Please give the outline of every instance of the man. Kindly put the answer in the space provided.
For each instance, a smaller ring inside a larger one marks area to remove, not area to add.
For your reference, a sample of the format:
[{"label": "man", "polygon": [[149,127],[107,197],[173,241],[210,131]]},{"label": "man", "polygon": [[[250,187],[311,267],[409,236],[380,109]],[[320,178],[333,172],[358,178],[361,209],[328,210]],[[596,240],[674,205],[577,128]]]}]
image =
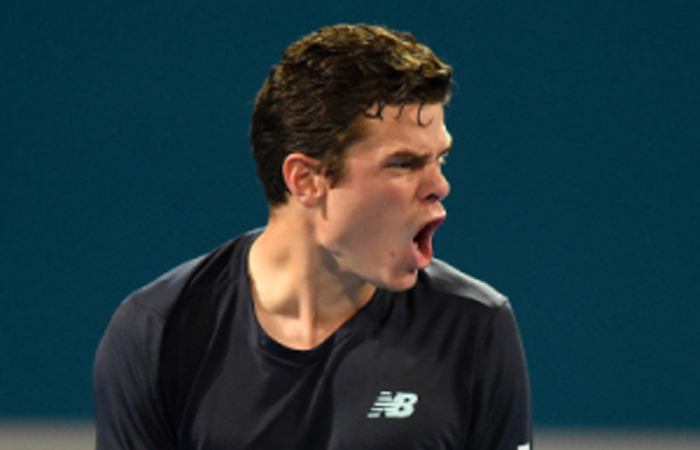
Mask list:
[{"label": "man", "polygon": [[267,227],[244,234],[207,255],[180,266],[129,297],[116,311],[97,352],[94,380],[98,449],[526,449],[530,442],[529,385],[518,331],[508,301],[492,288],[433,258],[432,237],[446,216],[442,201],[451,189],[440,168],[453,144],[442,114],[450,93],[451,69],[410,35],[375,26],[339,25],[320,29],[290,46],[261,89],[256,102],[251,129],[253,151],[270,210]]}]

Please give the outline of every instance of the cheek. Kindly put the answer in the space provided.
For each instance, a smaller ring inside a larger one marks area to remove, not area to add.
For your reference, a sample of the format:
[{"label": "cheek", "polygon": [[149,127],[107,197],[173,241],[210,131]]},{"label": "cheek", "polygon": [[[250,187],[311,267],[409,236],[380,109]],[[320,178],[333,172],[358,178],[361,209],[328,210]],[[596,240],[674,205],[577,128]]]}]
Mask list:
[{"label": "cheek", "polygon": [[[325,222],[327,235],[331,240],[352,241],[358,246],[358,239],[368,245],[383,246],[394,239],[401,229],[407,217],[410,199],[404,186],[394,186],[385,182],[379,184],[366,179],[364,184],[360,188],[350,189],[340,189],[334,192],[329,196],[325,215]],[[395,258],[393,253],[390,257]]]},{"label": "cheek", "polygon": [[382,244],[382,240],[389,242],[393,241],[406,225],[406,221],[409,214],[409,205],[405,196],[400,192],[385,190],[381,196],[375,196],[367,201],[363,209],[357,212],[355,219],[358,223],[358,225],[366,229],[371,229],[379,244]]},{"label": "cheek", "polygon": [[400,218],[401,210],[398,201],[385,197],[383,198],[375,198],[365,202],[362,207],[355,210],[350,218],[358,228],[372,230],[375,235],[380,234],[394,232],[400,224]]}]

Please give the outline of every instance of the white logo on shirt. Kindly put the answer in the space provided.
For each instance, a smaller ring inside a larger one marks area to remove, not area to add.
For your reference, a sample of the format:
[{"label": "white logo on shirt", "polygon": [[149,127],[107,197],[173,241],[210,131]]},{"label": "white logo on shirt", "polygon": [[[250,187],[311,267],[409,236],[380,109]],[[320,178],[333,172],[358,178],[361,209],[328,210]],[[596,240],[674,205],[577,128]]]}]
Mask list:
[{"label": "white logo on shirt", "polygon": [[418,401],[418,395],[410,392],[397,392],[393,396],[391,391],[381,391],[367,415],[368,418],[379,418],[383,415],[387,418],[408,418],[415,412],[415,406]]},{"label": "white logo on shirt", "polygon": [[523,445],[518,446],[518,449],[516,450],[530,450],[531,448],[530,444],[528,443]]}]

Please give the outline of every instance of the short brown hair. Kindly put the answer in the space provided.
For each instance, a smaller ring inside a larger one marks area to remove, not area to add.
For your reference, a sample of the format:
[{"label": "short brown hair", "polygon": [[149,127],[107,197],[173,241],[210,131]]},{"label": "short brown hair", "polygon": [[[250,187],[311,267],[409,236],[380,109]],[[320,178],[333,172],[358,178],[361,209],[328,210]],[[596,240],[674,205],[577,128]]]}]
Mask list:
[{"label": "short brown hair", "polygon": [[252,119],[251,132],[252,149],[259,177],[269,204],[274,206],[286,203],[288,190],[282,175],[282,165],[287,154],[300,152],[320,161],[322,169],[331,177],[339,177],[342,170],[342,153],[349,143],[358,138],[360,131],[351,125],[374,105],[378,105],[375,116],[380,117],[383,105],[402,105],[412,103],[446,103],[450,96],[452,72],[451,67],[442,62],[428,47],[417,42],[411,34],[378,26],[341,24],[320,29],[291,44],[285,51],[279,64],[274,66],[257,96]]}]

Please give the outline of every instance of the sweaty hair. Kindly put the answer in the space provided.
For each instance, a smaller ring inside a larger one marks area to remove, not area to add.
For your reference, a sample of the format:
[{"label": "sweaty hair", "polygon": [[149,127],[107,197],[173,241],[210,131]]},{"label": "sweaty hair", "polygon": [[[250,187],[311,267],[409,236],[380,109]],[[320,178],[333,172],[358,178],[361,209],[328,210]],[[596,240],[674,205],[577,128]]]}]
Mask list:
[{"label": "sweaty hair", "polygon": [[252,150],[256,162],[258,175],[270,207],[286,203],[288,190],[282,174],[282,165],[287,155],[298,152],[318,160],[324,173],[336,181],[342,176],[343,150],[351,143],[361,137],[362,130],[356,125],[360,117],[382,118],[382,108],[387,105],[446,103],[450,95],[452,74],[451,67],[442,62],[428,47],[417,42],[411,34],[377,26],[344,24],[322,28],[291,44],[284,52],[280,63],[273,67],[256,98],[251,127]]}]

